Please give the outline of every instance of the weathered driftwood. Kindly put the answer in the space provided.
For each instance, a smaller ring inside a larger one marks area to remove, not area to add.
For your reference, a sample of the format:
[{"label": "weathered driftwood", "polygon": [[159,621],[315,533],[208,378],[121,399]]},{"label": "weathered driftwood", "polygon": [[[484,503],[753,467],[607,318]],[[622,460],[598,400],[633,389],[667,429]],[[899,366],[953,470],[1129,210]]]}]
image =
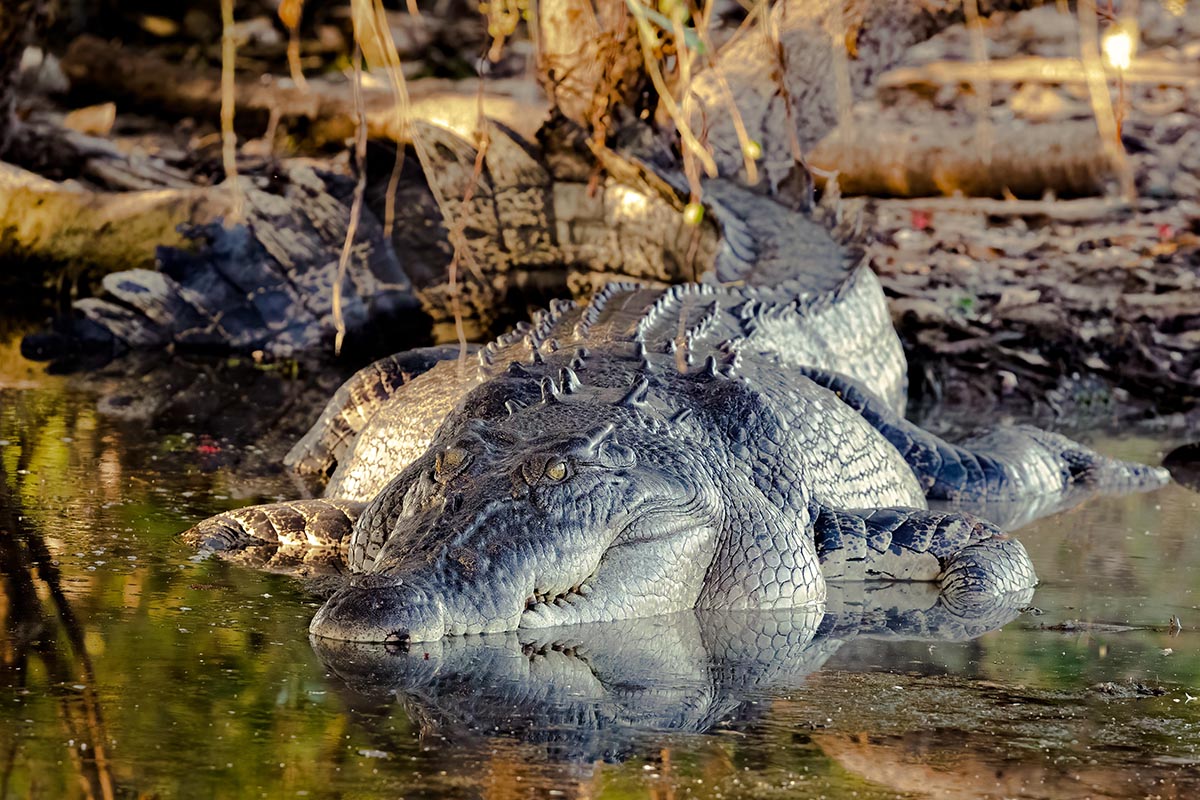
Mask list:
[{"label": "weathered driftwood", "polygon": [[1090,195],[1100,193],[1113,172],[1093,119],[1036,124],[1018,120],[988,127],[984,137],[973,122],[938,114],[930,124],[920,126],[881,120],[866,124],[856,119],[836,128],[809,153],[808,163],[822,172],[835,173],[843,193],[882,196],[966,195],[988,197],[1015,196],[1040,198],[1049,190],[1058,195]]},{"label": "weathered driftwood", "polygon": [[30,257],[75,268],[88,268],[103,272],[153,266],[157,246],[178,246],[185,241],[177,229],[185,223],[203,225],[226,214],[228,191],[214,188],[162,188],[142,191],[108,192],[90,190],[75,182],[57,182],[12,165],[0,162],[0,230],[4,230],[0,253],[10,258]]},{"label": "weathered driftwood", "polygon": [[[204,66],[184,66],[155,55],[137,52],[86,34],[73,42],[61,62],[75,92],[117,102],[121,107],[143,109],[160,116],[218,120],[221,106],[220,73]],[[301,89],[282,76],[239,77],[235,89],[235,130],[247,137],[263,137],[273,122],[312,146],[343,142],[355,135],[355,115],[349,85],[313,78]],[[501,81],[452,81],[431,79],[411,82],[409,118],[432,120],[465,134],[475,129],[479,111],[531,137],[547,114],[549,105],[527,82]],[[408,141],[411,134],[396,112],[395,101],[385,82],[363,87],[369,137]]]},{"label": "weathered driftwood", "polygon": [[[243,177],[244,216],[240,224],[226,228],[219,220],[229,209],[231,195],[227,186],[114,193],[98,192],[46,180],[0,163],[0,227],[10,231],[10,254],[121,269],[103,276],[104,296],[76,301],[77,318],[67,337],[33,340],[32,349],[70,340],[117,352],[132,348],[159,348],[176,344],[190,347],[264,351],[280,356],[313,349],[331,341],[336,327],[331,305],[339,279],[337,255],[346,236],[352,183],[344,177],[321,173],[302,163],[277,165],[270,178]],[[347,269],[339,282],[345,325],[352,330],[416,307],[410,284],[376,218],[364,210]],[[52,351],[37,353],[48,358],[59,354]]]},{"label": "weathered driftwood", "polygon": [[[728,105],[735,102],[751,139],[762,147],[761,165],[772,187],[788,179],[798,155],[804,155],[843,119],[881,73],[897,64],[911,47],[964,18],[961,0],[927,0],[917,3],[897,3],[890,0],[781,0],[770,9],[768,23],[747,30],[720,51],[715,70],[701,72],[692,84],[686,108],[693,126],[704,131],[722,175],[743,175],[743,150]],[[978,3],[981,15],[1039,5],[1038,0],[994,0]]]}]

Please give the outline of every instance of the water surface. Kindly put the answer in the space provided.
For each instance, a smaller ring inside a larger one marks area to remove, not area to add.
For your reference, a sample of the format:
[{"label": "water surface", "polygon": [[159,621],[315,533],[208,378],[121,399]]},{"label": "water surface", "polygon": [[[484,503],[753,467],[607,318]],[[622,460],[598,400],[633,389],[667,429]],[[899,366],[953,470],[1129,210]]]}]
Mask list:
[{"label": "water surface", "polygon": [[[682,616],[576,637],[507,636],[431,645],[404,654],[316,652],[305,631],[320,598],[289,578],[196,558],[174,535],[210,512],[300,494],[305,488],[273,466],[339,376],[204,361],[75,379],[47,376],[8,349],[0,354],[0,619],[0,797],[864,797],[1192,797],[1200,794],[1200,658],[1197,643],[1200,496],[1176,484],[1146,495],[1098,500],[1020,531],[1043,581],[1026,609],[997,631],[927,630],[920,637],[888,603],[921,607],[922,597],[846,596],[828,617],[799,614],[742,622]],[[1091,443],[1110,454],[1153,462],[1187,433],[1090,432]]]}]

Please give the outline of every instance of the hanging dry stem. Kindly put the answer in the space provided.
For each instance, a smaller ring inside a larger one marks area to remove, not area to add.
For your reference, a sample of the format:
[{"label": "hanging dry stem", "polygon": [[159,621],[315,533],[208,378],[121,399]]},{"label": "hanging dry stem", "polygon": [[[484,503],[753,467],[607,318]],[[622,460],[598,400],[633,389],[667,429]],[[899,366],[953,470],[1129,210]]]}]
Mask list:
[{"label": "hanging dry stem", "polygon": [[976,141],[984,164],[990,163],[994,141],[990,117],[991,101],[991,81],[989,71],[989,60],[982,19],[979,12],[977,0],[963,0],[964,15],[969,36],[973,60],[980,69],[981,79],[972,86],[971,101],[976,120]]},{"label": "hanging dry stem", "polygon": [[1120,139],[1105,72],[1098,45],[1099,27],[1095,0],[1081,0],[1078,4],[1078,16],[1080,28],[1081,57],[1087,77],[1087,84],[1094,115],[1104,150],[1118,177],[1121,197],[1131,202],[1136,196],[1133,174]]},{"label": "hanging dry stem", "polygon": [[[395,131],[407,131],[425,174],[432,175],[433,166],[424,142],[410,119],[410,99],[399,56],[387,22],[386,13],[380,0],[350,0],[356,39],[368,64],[381,66],[386,73],[394,99]],[[448,237],[453,248],[451,294],[460,346],[465,355],[466,341],[461,315],[457,276],[458,265],[463,264],[477,275],[482,274],[466,243],[463,231],[462,215],[452,211],[450,203],[434,180],[429,180],[429,188],[447,223]],[[482,139],[473,186],[482,167],[482,153],[486,146],[486,138],[480,133]],[[400,168],[398,164],[393,170],[393,180],[397,179]],[[473,190],[469,187],[464,202],[468,202]],[[385,219],[386,228],[390,233],[390,223]]]},{"label": "hanging dry stem", "polygon": [[361,49],[356,40],[353,58],[353,82],[352,89],[356,123],[355,150],[358,173],[345,240],[340,254],[333,291],[332,306],[335,328],[335,354],[340,354],[346,332],[346,328],[342,306],[342,288],[353,249],[353,244],[361,216],[366,182],[366,168],[367,124],[362,88],[362,59]]},{"label": "hanging dry stem", "polygon": [[235,96],[235,63],[237,43],[233,10],[233,0],[221,0],[222,25],[222,44],[221,109],[220,116],[222,139],[222,157],[226,178],[231,194],[231,210],[225,222],[228,226],[241,221],[244,215],[244,196],[238,180],[237,155],[237,138],[234,130]]},{"label": "hanging dry stem", "polygon": [[287,49],[287,57],[290,75],[295,86],[301,90],[307,90],[308,86],[304,75],[300,57],[300,37],[299,28],[302,17],[303,5],[303,0],[281,0],[277,13],[281,21],[288,30],[289,38]]}]

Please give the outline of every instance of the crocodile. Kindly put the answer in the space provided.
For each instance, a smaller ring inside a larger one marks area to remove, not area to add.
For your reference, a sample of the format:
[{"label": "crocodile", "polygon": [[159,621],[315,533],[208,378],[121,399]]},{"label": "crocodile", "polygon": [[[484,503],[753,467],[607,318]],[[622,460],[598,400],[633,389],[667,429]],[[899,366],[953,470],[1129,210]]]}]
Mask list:
[{"label": "crocodile", "polygon": [[[586,302],[561,300],[482,348],[428,348],[382,359],[349,378],[285,461],[297,470],[331,475],[323,498],[271,504],[221,514],[190,529],[187,539],[205,550],[290,565],[341,553],[351,575],[320,608],[309,628],[314,636],[347,641],[409,643],[459,635],[643,617],[689,609],[749,609],[821,606],[830,582],[874,579],[937,582],[948,605],[1027,590],[1037,579],[1023,546],[970,508],[1052,507],[1063,498],[1157,487],[1167,480],[1164,469],[1111,460],[1057,434],[1025,426],[998,427],[951,444],[904,419],[905,363],[878,281],[870,270],[815,223],[783,207],[788,225],[758,214],[739,230],[731,214],[707,280],[664,288],[625,282],[610,283]],[[770,285],[761,275],[790,275]],[[837,258],[805,258],[827,250]]]}]

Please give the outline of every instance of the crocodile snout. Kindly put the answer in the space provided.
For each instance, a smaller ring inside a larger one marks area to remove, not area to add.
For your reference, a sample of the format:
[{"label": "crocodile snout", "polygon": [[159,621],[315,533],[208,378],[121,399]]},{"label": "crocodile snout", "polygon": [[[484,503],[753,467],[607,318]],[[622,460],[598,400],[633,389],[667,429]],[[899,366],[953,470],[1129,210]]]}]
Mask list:
[{"label": "crocodile snout", "polygon": [[436,641],[446,634],[445,614],[441,601],[414,584],[375,576],[359,576],[356,580],[330,597],[316,615],[309,628],[313,636],[342,641],[402,644],[420,641]]}]

